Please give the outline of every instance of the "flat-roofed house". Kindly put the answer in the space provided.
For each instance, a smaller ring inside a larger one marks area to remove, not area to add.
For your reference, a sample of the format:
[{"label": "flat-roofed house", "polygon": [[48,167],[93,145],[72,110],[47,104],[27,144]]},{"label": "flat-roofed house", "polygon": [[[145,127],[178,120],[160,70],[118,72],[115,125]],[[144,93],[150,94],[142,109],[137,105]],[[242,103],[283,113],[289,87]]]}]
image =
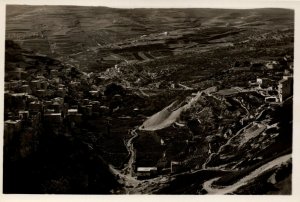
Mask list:
[{"label": "flat-roofed house", "polygon": [[284,76],[282,80],[279,81],[278,88],[279,101],[282,102],[287,98],[293,95],[293,77],[291,76]]},{"label": "flat-roofed house", "polygon": [[18,112],[19,118],[19,119],[23,120],[27,120],[29,117],[29,111],[21,110]]},{"label": "flat-roofed house", "polygon": [[80,113],[78,113],[78,109],[72,108],[74,109],[68,109],[67,114],[67,119],[70,124],[72,125],[70,126],[74,126],[80,124],[82,120],[82,114]]},{"label": "flat-roofed house", "polygon": [[178,161],[171,161],[171,173],[175,173],[182,168],[182,162]]},{"label": "flat-roofed house", "polygon": [[25,107],[27,99],[26,93],[14,93],[12,94],[11,95],[11,103],[14,107],[16,109],[25,109]]},{"label": "flat-roofed house", "polygon": [[22,127],[22,123],[21,120],[6,120],[4,123],[4,143],[5,145],[9,143],[13,138],[16,133],[20,132]]},{"label": "flat-roofed house", "polygon": [[43,103],[39,101],[33,101],[35,102],[30,102],[29,105],[29,111],[34,112],[42,112],[43,108]]},{"label": "flat-roofed house", "polygon": [[46,113],[48,114],[44,114],[44,122],[52,124],[57,124],[62,123],[62,117],[61,113]]},{"label": "flat-roofed house", "polygon": [[22,93],[25,93],[30,94],[31,93],[31,89],[30,89],[29,85],[22,85],[20,89],[21,94]]},{"label": "flat-roofed house", "polygon": [[137,167],[137,177],[140,178],[146,178],[155,177],[157,174],[157,167]]}]

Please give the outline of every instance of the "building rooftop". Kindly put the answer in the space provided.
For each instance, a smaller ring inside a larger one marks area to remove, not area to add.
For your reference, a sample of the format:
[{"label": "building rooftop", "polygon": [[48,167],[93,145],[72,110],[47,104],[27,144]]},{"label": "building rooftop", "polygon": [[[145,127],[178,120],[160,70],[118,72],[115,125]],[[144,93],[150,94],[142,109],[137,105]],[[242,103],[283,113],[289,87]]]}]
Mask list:
[{"label": "building rooftop", "polygon": [[78,112],[78,109],[68,109],[68,112]]},{"label": "building rooftop", "polygon": [[46,116],[61,116],[61,113],[48,113],[46,114],[44,115]]},{"label": "building rooftop", "polygon": [[234,88],[229,88],[231,89],[226,89],[220,90],[217,92],[215,93],[223,96],[227,96],[236,94],[240,92],[240,91]]},{"label": "building rooftop", "polygon": [[15,124],[21,122],[21,120],[6,120],[5,123],[10,124]]},{"label": "building rooftop", "polygon": [[139,172],[145,172],[156,171],[157,169],[157,167],[138,167],[137,170]]},{"label": "building rooftop", "polygon": [[28,94],[26,93],[14,93],[10,95],[17,97],[20,96],[26,96]]},{"label": "building rooftop", "polygon": [[20,110],[19,113],[29,113],[29,111],[25,110]]},{"label": "building rooftop", "polygon": [[37,100],[38,101],[33,101],[29,103],[31,104],[42,104],[42,102]]}]

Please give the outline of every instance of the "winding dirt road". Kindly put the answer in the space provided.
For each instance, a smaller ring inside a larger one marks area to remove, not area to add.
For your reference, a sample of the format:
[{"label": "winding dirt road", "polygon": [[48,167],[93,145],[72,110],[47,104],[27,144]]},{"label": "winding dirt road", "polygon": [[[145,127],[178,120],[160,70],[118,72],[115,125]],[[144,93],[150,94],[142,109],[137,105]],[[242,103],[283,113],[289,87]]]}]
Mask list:
[{"label": "winding dirt road", "polygon": [[218,188],[212,187],[213,182],[217,181],[220,177],[216,178],[210,180],[205,182],[203,185],[203,189],[205,189],[208,193],[206,194],[214,194],[221,195],[228,194],[232,193],[248,183],[260,175],[264,172],[279,166],[285,163],[291,159],[291,154],[287,154],[287,155],[282,156],[275,159],[258,168],[241,179],[237,182],[231,185],[226,187],[222,187]]},{"label": "winding dirt road", "polygon": [[135,158],[135,154],[133,144],[133,140],[138,137],[138,132],[137,134],[136,129],[132,129],[134,130],[131,130],[132,137],[129,139],[126,145],[127,150],[130,156],[130,158],[127,165],[123,170],[124,171],[127,173],[128,173],[128,175],[132,176],[133,171],[133,167],[132,166],[134,162]]},{"label": "winding dirt road", "polygon": [[139,180],[135,177],[133,177],[133,166],[132,166],[135,160],[135,153],[133,145],[133,140],[138,137],[138,133],[135,131],[138,129],[134,128],[136,129],[131,130],[132,137],[129,139],[125,145],[129,153],[130,157],[130,158],[127,165],[123,170],[119,170],[110,165],[109,166],[110,171],[118,178],[119,183],[123,184],[124,186],[124,190],[125,194],[148,194],[152,192],[162,186],[169,181],[169,177],[163,176],[159,176],[155,178],[144,180]]}]

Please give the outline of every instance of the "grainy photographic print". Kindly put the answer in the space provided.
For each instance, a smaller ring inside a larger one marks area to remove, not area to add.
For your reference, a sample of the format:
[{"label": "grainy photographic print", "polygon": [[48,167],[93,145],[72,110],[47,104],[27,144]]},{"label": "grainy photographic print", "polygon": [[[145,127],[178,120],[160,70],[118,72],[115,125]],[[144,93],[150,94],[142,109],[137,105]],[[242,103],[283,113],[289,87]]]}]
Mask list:
[{"label": "grainy photographic print", "polygon": [[7,4],[5,16],[5,54],[4,105],[3,190],[3,194],[90,194],[199,195],[292,195],[293,88],[294,56],[294,36],[295,10],[285,8],[171,8],[122,8],[98,6],[46,5],[19,5]]}]

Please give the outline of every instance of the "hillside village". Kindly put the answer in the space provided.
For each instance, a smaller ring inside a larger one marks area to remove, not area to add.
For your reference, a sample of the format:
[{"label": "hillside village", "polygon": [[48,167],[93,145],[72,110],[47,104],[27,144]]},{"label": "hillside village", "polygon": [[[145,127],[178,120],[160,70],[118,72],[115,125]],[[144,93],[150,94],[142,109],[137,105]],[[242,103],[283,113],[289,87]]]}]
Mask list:
[{"label": "hillside village", "polygon": [[[219,192],[225,194],[290,194],[293,117],[294,69],[293,25],[291,11],[278,9],[277,13],[271,9],[239,11],[226,10],[223,15],[203,10],[205,18],[191,17],[189,21],[183,21],[188,14],[183,10],[162,10],[169,18],[153,16],[165,25],[164,29],[156,25],[151,17],[146,26],[134,21],[128,10],[91,9],[91,13],[104,15],[104,21],[97,18],[93,25],[101,24],[106,29],[99,31],[97,26],[91,26],[88,22],[91,18],[84,8],[71,7],[66,13],[72,20],[63,16],[64,6],[60,9],[40,7],[28,7],[30,14],[20,22],[16,22],[15,11],[9,16],[5,46],[4,117],[4,193],[117,194],[214,194]],[[33,35],[29,35],[23,25],[30,23],[33,16],[40,16],[44,23],[52,23],[51,19],[60,21],[67,29],[52,30],[47,25],[38,24],[32,27]],[[153,10],[137,11],[136,15],[152,15]],[[123,17],[105,25],[115,13]],[[258,16],[267,16],[266,23],[257,23]],[[85,37],[78,38],[79,29]],[[17,37],[20,33],[25,34],[23,38]],[[84,34],[90,28],[90,36]],[[88,41],[84,46],[82,39]],[[201,15],[196,12],[190,15]],[[179,12],[182,16],[176,17]]]},{"label": "hillside village", "polygon": [[[121,70],[116,66],[103,73],[84,73],[73,67],[65,68],[56,61],[48,61],[41,69],[28,70],[23,67],[11,67],[6,71],[5,92],[5,137],[5,147],[10,156],[17,160],[24,158],[37,151],[41,125],[53,131],[53,135],[67,134],[81,127],[83,120],[99,118],[101,117],[107,120],[104,127],[108,134],[112,127],[108,120],[123,106],[124,97],[130,90],[130,86],[123,86],[112,83],[103,88],[105,81],[120,74]],[[257,77],[256,81],[248,80],[248,87],[235,86],[227,89],[218,89],[215,85],[202,90],[203,96],[222,101],[236,100],[237,97],[258,96],[266,106],[273,107],[285,103],[293,94],[293,60],[291,56],[286,55],[278,61],[271,61],[266,63],[236,62],[226,72],[230,73],[240,71],[240,72],[253,71],[262,72],[270,77]],[[163,148],[173,144],[174,140],[172,136],[159,135],[160,139],[160,147],[157,154],[150,153],[150,160],[144,157],[145,153],[144,148],[139,149],[138,143],[144,140],[137,140],[134,144],[136,148],[132,175],[142,179],[156,176],[160,174],[174,173],[188,169],[196,169],[199,165],[191,160],[185,159],[184,154],[181,158],[175,154],[166,154]],[[150,119],[141,126],[139,134],[143,137],[144,131],[155,131],[170,127],[173,123],[175,127],[181,127],[181,115],[195,105],[201,96],[193,95],[197,97],[192,104],[181,104],[177,108],[176,105],[163,109],[167,112],[159,112],[154,122]],[[195,143],[195,136],[182,135],[182,141],[188,141],[191,153]],[[250,113],[241,119],[242,123],[253,119],[255,115]],[[12,153],[11,149],[16,146],[16,138],[21,140],[16,150]],[[180,85],[170,85],[170,89],[183,88]],[[216,147],[213,142],[210,146],[209,153]],[[139,109],[137,107],[131,106],[134,112]],[[6,42],[8,46],[13,45],[12,42]],[[48,59],[43,56],[34,56],[40,58]],[[147,88],[143,87],[143,91],[147,93]],[[259,126],[256,130],[264,131]],[[192,88],[184,89],[190,92]],[[242,116],[241,112],[235,116]],[[187,167],[186,163],[193,163]],[[195,160],[197,155],[198,154],[193,154]],[[162,153],[164,157],[160,160]],[[191,102],[187,99],[186,103]],[[27,57],[26,53],[23,57]]]}]

